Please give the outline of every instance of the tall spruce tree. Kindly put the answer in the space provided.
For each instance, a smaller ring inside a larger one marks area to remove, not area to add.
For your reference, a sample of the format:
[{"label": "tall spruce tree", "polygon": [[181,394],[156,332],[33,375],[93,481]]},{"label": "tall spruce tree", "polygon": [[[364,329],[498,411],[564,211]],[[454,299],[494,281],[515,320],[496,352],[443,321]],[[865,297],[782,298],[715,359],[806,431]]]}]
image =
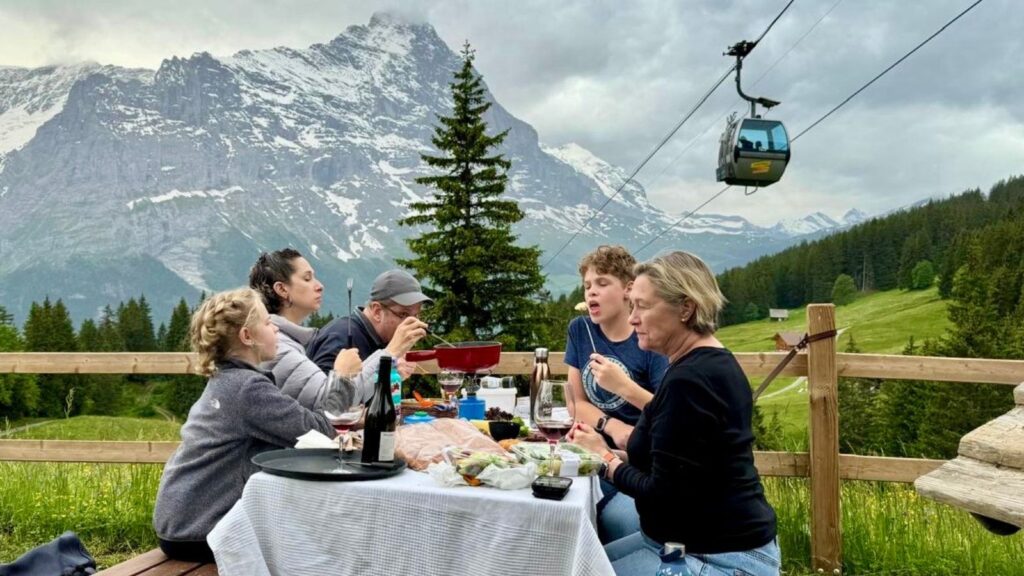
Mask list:
[{"label": "tall spruce tree", "polygon": [[494,150],[503,143],[508,131],[488,136],[484,115],[492,104],[486,100],[481,76],[473,69],[474,53],[467,42],[461,52],[463,64],[450,85],[454,106],[451,116],[441,117],[432,140],[440,155],[422,155],[423,161],[443,174],[418,178],[416,182],[436,189],[432,199],[411,204],[413,215],[400,221],[405,226],[422,226],[426,229],[418,236],[406,240],[415,257],[398,261],[400,265],[410,268],[425,282],[427,291],[435,303],[425,315],[437,331],[461,338],[495,338],[513,346],[528,344],[538,307],[533,298],[544,284],[538,261],[539,248],[517,246],[511,226],[525,216],[515,202],[502,199],[511,163]]},{"label": "tall spruce tree", "polygon": [[[113,415],[121,414],[125,405],[125,390],[124,377],[116,374],[93,374],[82,377],[83,392],[82,397],[82,413]],[[91,352],[109,352],[120,351],[120,347],[114,348],[110,347],[110,338],[107,332],[111,330],[109,316],[104,314],[98,325],[93,319],[84,320],[80,327],[78,337],[79,350]],[[109,306],[105,311],[109,313]]]},{"label": "tall spruce tree", "polygon": [[[61,300],[52,304],[47,296],[42,305],[33,302],[24,328],[26,349],[33,352],[72,352],[77,350],[75,332],[67,309]],[[47,374],[38,376],[38,384],[40,392],[38,411],[40,415],[53,417],[65,415],[68,399],[73,401],[69,412],[76,413],[80,411],[82,394],[81,379],[78,375],[64,374]]]},{"label": "tall spruce tree", "polygon": [[14,322],[14,317],[4,306],[0,305],[0,325],[13,326]]},{"label": "tall spruce tree", "polygon": [[137,302],[134,298],[129,299],[128,303],[119,305],[117,312],[117,322],[126,350],[134,352],[146,352],[157,351],[156,338],[149,306],[143,295]]},{"label": "tall spruce tree", "polygon": [[179,352],[190,350],[189,337],[189,331],[191,315],[191,311],[185,299],[181,298],[173,310],[168,326],[163,344],[164,351],[173,352]]},{"label": "tall spruce tree", "polygon": [[[205,379],[192,375],[176,375],[169,378],[171,383],[164,404],[174,414],[182,418],[186,417],[189,410],[201,394],[205,386]],[[172,311],[164,344],[164,350],[168,352],[184,352],[190,350],[189,331],[192,311],[183,297]]]}]

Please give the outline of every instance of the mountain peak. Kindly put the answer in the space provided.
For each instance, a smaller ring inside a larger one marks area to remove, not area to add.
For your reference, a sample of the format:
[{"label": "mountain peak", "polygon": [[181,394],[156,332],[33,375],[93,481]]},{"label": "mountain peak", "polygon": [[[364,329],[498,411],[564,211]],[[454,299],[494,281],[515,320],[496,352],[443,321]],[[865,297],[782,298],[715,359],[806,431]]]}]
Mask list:
[{"label": "mountain peak", "polygon": [[[183,297],[239,284],[258,252],[290,245],[317,261],[318,275],[328,287],[344,285],[348,277],[372,278],[408,253],[405,239],[423,230],[397,226],[413,202],[423,202],[434,193],[416,180],[437,173],[420,156],[431,151],[436,119],[451,113],[450,81],[461,60],[429,24],[403,13],[378,13],[367,24],[352,26],[326,44],[241,51],[225,58],[202,53],[165,59],[158,72],[96,67],[114,82],[102,82],[90,72],[0,71],[0,298],[14,313],[24,313],[42,285],[54,294],[75,295],[73,315],[91,316],[105,304],[144,293],[155,309],[169,310]],[[575,239],[546,270],[553,282],[578,279],[574,263],[597,244],[640,245],[659,235],[659,246],[682,245],[707,257],[710,266],[720,270],[790,245],[792,236],[753,226],[742,218],[704,214],[681,220],[651,205],[639,181],[625,182],[629,173],[575,143],[543,149],[533,128],[508,112],[491,93],[493,104],[486,116],[489,130],[510,134],[498,151],[511,161],[506,198],[519,204],[526,217],[513,228],[518,238],[551,254],[571,236]],[[342,309],[337,290],[327,290],[324,306]]]},{"label": "mountain peak", "polygon": [[852,226],[868,220],[869,216],[864,212],[858,209],[854,208],[847,211],[841,218],[842,224],[846,226]]},{"label": "mountain peak", "polygon": [[378,11],[371,16],[368,27],[372,28],[381,27],[399,28],[408,27],[430,26],[422,15],[410,12]]}]

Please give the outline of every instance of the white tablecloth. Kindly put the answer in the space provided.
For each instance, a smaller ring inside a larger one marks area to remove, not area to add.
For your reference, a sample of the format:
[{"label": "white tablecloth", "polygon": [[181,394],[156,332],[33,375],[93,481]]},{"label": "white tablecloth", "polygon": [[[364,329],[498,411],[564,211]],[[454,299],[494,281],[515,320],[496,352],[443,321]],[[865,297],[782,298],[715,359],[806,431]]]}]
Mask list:
[{"label": "white tablecloth", "polygon": [[612,568],[598,539],[594,524],[594,506],[600,494],[596,478],[575,478],[570,493],[561,501],[535,499],[529,490],[505,491],[483,487],[442,488],[424,473],[406,471],[392,479],[364,482],[318,482],[297,480],[259,473],[249,479],[242,497],[209,535],[208,541],[215,554],[220,576],[366,574],[465,575],[613,575]]}]

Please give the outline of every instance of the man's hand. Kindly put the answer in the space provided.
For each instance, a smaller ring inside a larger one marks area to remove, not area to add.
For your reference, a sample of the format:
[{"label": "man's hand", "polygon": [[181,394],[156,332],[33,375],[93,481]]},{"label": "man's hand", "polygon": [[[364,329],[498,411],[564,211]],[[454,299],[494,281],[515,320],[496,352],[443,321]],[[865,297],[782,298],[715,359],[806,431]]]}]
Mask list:
[{"label": "man's hand", "polygon": [[358,349],[354,348],[342,349],[337,356],[334,362],[333,368],[335,373],[339,376],[348,376],[359,373],[362,368],[362,363],[359,357]]},{"label": "man's hand", "polygon": [[618,364],[610,361],[602,355],[595,353],[590,355],[590,368],[596,382],[604,389],[614,394],[621,396],[627,391],[632,383],[631,379]]},{"label": "man's hand", "polygon": [[387,349],[393,357],[402,357],[426,335],[427,324],[414,317],[408,317],[399,324],[391,340],[387,345]]}]

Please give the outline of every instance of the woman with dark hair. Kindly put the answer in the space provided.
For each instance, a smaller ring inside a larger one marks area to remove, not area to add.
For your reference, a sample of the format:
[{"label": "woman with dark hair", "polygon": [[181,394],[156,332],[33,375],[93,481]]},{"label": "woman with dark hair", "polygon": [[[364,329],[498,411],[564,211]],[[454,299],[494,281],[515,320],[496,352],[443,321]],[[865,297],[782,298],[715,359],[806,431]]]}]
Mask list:
[{"label": "woman with dark hair", "polygon": [[630,297],[633,308],[628,320],[637,333],[639,348],[666,355],[671,363],[653,398],[646,404],[627,442],[625,453],[611,451],[603,437],[588,424],[578,422],[569,439],[601,456],[607,464],[606,477],[621,491],[634,498],[642,530],[608,544],[604,548],[618,576],[681,571],[683,562],[693,574],[724,576],[728,575],[777,576],[780,571],[780,554],[776,539],[776,515],[766,498],[753,458],[752,395],[748,380],[732,353],[714,337],[718,315],[726,301],[711,271],[702,260],[687,252],[674,252],[637,265]]},{"label": "woman with dark hair", "polygon": [[[316,278],[310,263],[295,249],[286,248],[268,253],[262,253],[250,271],[249,285],[261,295],[272,322],[278,329],[278,345],[275,359],[263,363],[262,367],[272,371],[277,385],[285,394],[294,398],[303,406],[310,409],[322,409],[324,400],[330,387],[329,378],[306,354],[305,346],[316,333],[315,329],[302,326],[307,317],[320,308],[322,302],[323,286]],[[362,367],[357,351],[353,348],[339,353],[333,365],[335,373],[343,378],[360,372]],[[350,405],[369,400],[365,384],[369,379],[360,377],[352,379]],[[367,365],[376,367],[377,362],[368,359]]]}]

